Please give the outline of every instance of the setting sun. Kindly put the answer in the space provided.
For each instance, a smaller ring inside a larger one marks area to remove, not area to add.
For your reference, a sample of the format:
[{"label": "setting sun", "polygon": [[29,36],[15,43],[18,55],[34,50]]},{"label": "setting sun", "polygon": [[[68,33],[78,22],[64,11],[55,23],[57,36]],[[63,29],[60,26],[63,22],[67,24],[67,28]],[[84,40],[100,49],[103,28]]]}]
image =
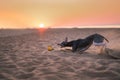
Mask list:
[{"label": "setting sun", "polygon": [[44,24],[41,23],[39,26],[40,28],[44,28],[45,27]]}]

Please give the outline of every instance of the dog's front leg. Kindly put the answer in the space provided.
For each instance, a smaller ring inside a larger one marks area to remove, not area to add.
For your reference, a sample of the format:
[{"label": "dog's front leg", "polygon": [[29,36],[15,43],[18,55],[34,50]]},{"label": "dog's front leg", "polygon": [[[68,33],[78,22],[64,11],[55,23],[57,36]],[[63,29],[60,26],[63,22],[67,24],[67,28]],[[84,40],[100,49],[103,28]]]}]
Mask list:
[{"label": "dog's front leg", "polygon": [[75,42],[72,46],[72,52],[75,52],[77,49],[77,44]]}]

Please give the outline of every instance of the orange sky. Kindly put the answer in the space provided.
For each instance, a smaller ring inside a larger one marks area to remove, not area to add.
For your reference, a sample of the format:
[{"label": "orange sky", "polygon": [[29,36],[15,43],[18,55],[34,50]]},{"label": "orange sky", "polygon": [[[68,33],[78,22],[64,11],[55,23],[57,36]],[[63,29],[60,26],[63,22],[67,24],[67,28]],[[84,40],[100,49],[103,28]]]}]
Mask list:
[{"label": "orange sky", "polygon": [[120,25],[120,4],[119,6],[120,0],[0,0],[0,28],[30,28],[37,27],[40,23],[44,23],[46,27],[47,26],[82,26],[103,25]]}]

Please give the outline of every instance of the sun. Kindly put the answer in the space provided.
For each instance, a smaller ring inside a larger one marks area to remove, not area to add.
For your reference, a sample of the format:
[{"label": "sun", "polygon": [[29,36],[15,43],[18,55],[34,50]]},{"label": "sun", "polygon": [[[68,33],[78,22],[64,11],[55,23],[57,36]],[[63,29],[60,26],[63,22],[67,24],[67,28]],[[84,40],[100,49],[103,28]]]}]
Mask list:
[{"label": "sun", "polygon": [[44,28],[45,27],[43,23],[39,24],[40,29],[41,28]]}]

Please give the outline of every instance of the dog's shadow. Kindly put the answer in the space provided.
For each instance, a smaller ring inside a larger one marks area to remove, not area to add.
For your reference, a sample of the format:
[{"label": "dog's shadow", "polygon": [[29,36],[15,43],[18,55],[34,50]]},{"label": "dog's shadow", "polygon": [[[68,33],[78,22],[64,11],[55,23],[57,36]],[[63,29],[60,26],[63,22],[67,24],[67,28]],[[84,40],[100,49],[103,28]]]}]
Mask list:
[{"label": "dog's shadow", "polygon": [[115,50],[107,48],[105,50],[106,54],[110,56],[115,59],[120,59],[120,51],[119,50]]}]

